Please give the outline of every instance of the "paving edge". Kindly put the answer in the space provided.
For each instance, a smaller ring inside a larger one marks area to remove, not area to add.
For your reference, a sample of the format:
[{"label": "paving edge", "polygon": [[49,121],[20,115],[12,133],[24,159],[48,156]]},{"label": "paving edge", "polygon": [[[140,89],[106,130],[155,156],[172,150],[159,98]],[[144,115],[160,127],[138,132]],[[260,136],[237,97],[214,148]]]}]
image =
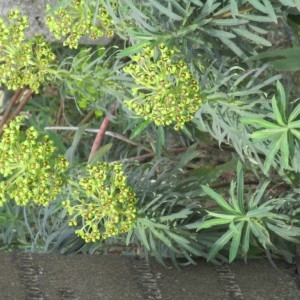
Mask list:
[{"label": "paving edge", "polygon": [[245,299],[239,286],[236,281],[234,274],[231,271],[228,265],[222,265],[218,266],[215,266],[215,269],[218,274],[223,286],[223,288],[225,291],[226,296],[231,299],[236,299],[240,300],[241,299]]},{"label": "paving edge", "polygon": [[138,279],[142,287],[142,291],[144,295],[146,298],[145,299],[153,300],[162,299],[162,294],[158,286],[156,277],[151,269],[149,262],[145,259],[142,259],[136,258],[133,260],[133,264],[138,276]]}]

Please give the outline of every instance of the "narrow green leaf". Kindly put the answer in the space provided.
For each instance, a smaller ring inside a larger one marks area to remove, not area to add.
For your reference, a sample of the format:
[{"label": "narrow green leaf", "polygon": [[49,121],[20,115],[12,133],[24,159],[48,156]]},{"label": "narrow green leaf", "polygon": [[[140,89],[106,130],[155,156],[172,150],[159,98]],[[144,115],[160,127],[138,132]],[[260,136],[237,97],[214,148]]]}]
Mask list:
[{"label": "narrow green leaf", "polygon": [[269,0],[263,0],[263,2],[265,5],[266,10],[269,15],[275,24],[279,23],[277,21],[277,17],[272,4],[271,4]]},{"label": "narrow green leaf", "polygon": [[208,186],[202,185],[201,186],[205,193],[209,196],[214,200],[218,203],[217,204],[227,212],[235,214],[236,212],[225,200],[222,196],[215,192],[210,188]]},{"label": "narrow green leaf", "polygon": [[268,30],[266,30],[260,27],[256,26],[252,24],[247,25],[249,26],[249,28],[258,33],[264,35],[268,33]]},{"label": "narrow green leaf", "polygon": [[195,148],[197,148],[197,144],[196,143],[194,144],[188,148],[186,152],[181,155],[180,160],[177,167],[180,169],[181,169],[187,165],[190,161],[197,157],[199,157],[199,150]]},{"label": "narrow green leaf", "polygon": [[239,10],[238,9],[237,1],[235,0],[230,0],[230,8],[231,12],[234,17],[237,15]]},{"label": "narrow green leaf", "polygon": [[177,220],[178,219],[186,219],[189,215],[193,213],[194,212],[187,208],[186,209],[182,209],[182,210],[176,213],[173,213],[165,216],[161,216],[159,219],[162,223],[164,222]]},{"label": "narrow green leaf", "polygon": [[293,110],[289,116],[288,123],[291,123],[293,121],[299,116],[300,112],[300,105],[296,105],[298,106]]},{"label": "narrow green leaf", "polygon": [[270,211],[274,208],[273,206],[269,206],[267,207],[261,207],[251,210],[246,213],[246,216],[249,218],[262,218],[268,215]]},{"label": "narrow green leaf", "polygon": [[171,238],[182,247],[184,247],[189,244],[189,240],[180,235],[176,234],[171,231],[166,231],[166,234]]},{"label": "narrow green leaf", "polygon": [[169,226],[167,225],[155,222],[146,218],[142,219],[143,224],[146,228],[147,227],[152,230],[153,229],[155,228],[163,230],[163,231],[168,230],[169,230]]},{"label": "narrow green leaf", "polygon": [[286,225],[285,228],[274,225],[268,222],[267,225],[268,228],[276,234],[278,235],[285,240],[295,243],[299,243],[300,232],[300,228]]},{"label": "narrow green leaf", "polygon": [[247,117],[242,117],[239,119],[242,123],[247,124],[251,124],[255,125],[269,129],[275,128],[274,129],[280,128],[279,127],[278,125],[271,122],[267,121],[263,119],[255,119]]},{"label": "narrow green leaf", "polygon": [[200,220],[186,225],[184,225],[184,228],[191,229],[197,229],[202,222],[202,220],[201,222]]},{"label": "narrow green leaf", "polygon": [[[67,150],[65,146],[62,141],[61,136],[60,136],[56,133],[50,130],[46,132],[48,133],[47,134],[53,141],[55,145],[60,151],[61,153],[65,153]],[[1,103],[0,105],[1,107]]]},{"label": "narrow green leaf", "polygon": [[94,154],[90,161],[87,163],[90,165],[94,165],[103,158],[104,155],[108,153],[111,148],[113,144],[111,143],[105,145],[100,147]]},{"label": "narrow green leaf", "polygon": [[266,8],[260,1],[254,0],[247,0],[247,2],[249,2],[254,8],[263,13],[268,14],[268,12]]},{"label": "narrow green leaf", "polygon": [[270,168],[274,163],[275,156],[279,150],[280,146],[280,140],[278,140],[274,142],[270,145],[270,149],[272,149],[267,153],[266,160],[264,164],[264,170],[266,174],[268,172]]},{"label": "narrow green leaf", "polygon": [[98,26],[96,25],[99,14],[99,10],[100,0],[96,0],[98,1],[95,1],[95,6],[93,20],[93,26]]},{"label": "narrow green leaf", "polygon": [[72,0],[62,0],[60,1],[52,7],[51,7],[49,11],[47,11],[47,15],[51,15],[52,14],[57,10],[60,8],[65,8],[69,5],[70,5]]},{"label": "narrow green leaf", "polygon": [[147,41],[143,41],[133,46],[128,47],[119,52],[118,51],[117,58],[122,58],[124,57],[133,55],[142,50],[143,48],[144,47],[150,43]]},{"label": "narrow green leaf", "polygon": [[131,243],[134,231],[133,229],[131,230],[127,233],[125,244],[127,245],[127,246]]},{"label": "narrow green leaf", "polygon": [[220,219],[213,219],[202,222],[197,226],[197,231],[201,230],[202,229],[208,228],[212,228],[212,227],[220,225],[229,224],[233,221],[233,218],[229,219],[222,219],[218,218]]},{"label": "narrow green leaf", "polygon": [[272,65],[273,69],[281,71],[296,71],[300,70],[300,61],[298,60],[295,61],[295,58],[292,57],[288,57],[283,59],[278,59],[270,61],[271,67]]},{"label": "narrow green leaf", "polygon": [[256,209],[256,208],[258,204],[262,198],[265,192],[268,185],[269,185],[270,181],[266,181],[261,185],[259,186],[254,195],[252,195],[248,203],[248,207],[250,211],[251,210]]},{"label": "narrow green leaf", "polygon": [[252,139],[261,140],[267,140],[271,138],[275,138],[277,140],[279,139],[281,135],[285,133],[288,129],[284,127],[279,128],[269,129],[265,129],[257,131],[251,134],[250,136]]},{"label": "narrow green leaf", "polygon": [[290,147],[288,139],[288,132],[286,132],[286,133],[282,135],[281,140],[280,147],[281,153],[281,157],[283,162],[283,166],[286,168],[290,167],[289,166],[290,151]]},{"label": "narrow green leaf", "polygon": [[244,203],[244,174],[242,165],[240,161],[239,161],[237,165],[237,197],[239,210],[243,213],[245,212]]},{"label": "narrow green leaf", "polygon": [[232,230],[234,234],[233,235],[229,253],[229,263],[230,263],[236,258],[240,244],[241,237],[244,225],[244,221],[241,221],[236,225],[233,223],[230,224],[230,230]]},{"label": "narrow green leaf", "polygon": [[242,250],[246,258],[246,254],[247,254],[249,250],[250,240],[250,225],[251,224],[247,223],[244,236],[243,237],[242,246]]},{"label": "narrow green leaf", "polygon": [[293,129],[291,129],[291,133],[295,136],[300,140],[300,131]]},{"label": "narrow green leaf", "polygon": [[[207,257],[207,253],[204,251],[202,251],[200,250],[198,245],[197,244],[198,248],[194,246],[195,247],[191,247],[190,244],[184,244],[183,247],[187,252],[188,250],[188,253],[190,253],[198,257]],[[186,256],[186,258],[190,257],[190,255],[188,256]]]},{"label": "narrow green leaf", "polygon": [[88,125],[89,124],[85,124],[81,126],[80,126],[76,132],[75,134],[71,145],[66,152],[65,156],[67,160],[70,164],[73,164],[75,160],[75,152],[77,148],[79,142],[84,132]]},{"label": "narrow green leaf", "polygon": [[161,255],[157,249],[157,241],[156,243],[153,237],[152,233],[150,230],[149,237],[149,241],[152,253],[153,253],[156,259],[159,263],[164,264],[163,259]]},{"label": "narrow green leaf", "polygon": [[[210,23],[211,25],[224,26],[238,26],[243,25],[248,23],[248,21],[247,20],[233,19],[213,19]],[[234,1],[235,3],[235,0]]]},{"label": "narrow green leaf", "polygon": [[288,127],[291,128],[296,129],[294,128],[299,128],[300,130],[300,120],[296,120],[298,121],[294,121],[288,124]]},{"label": "narrow green leaf", "polygon": [[266,250],[271,243],[270,239],[269,234],[265,227],[264,227],[256,221],[254,219],[253,221],[249,220],[248,222],[250,226],[251,230],[251,231],[254,235],[259,241]]},{"label": "narrow green leaf", "polygon": [[155,153],[157,157],[161,157],[162,148],[165,146],[165,131],[163,126],[158,126],[156,132],[156,143],[155,147],[156,149]]},{"label": "narrow green leaf", "polygon": [[237,16],[243,19],[245,19],[247,20],[256,22],[261,23],[265,22],[266,23],[273,23],[272,17],[271,19],[269,16],[256,15],[247,13],[245,14],[238,14]]},{"label": "narrow green leaf", "polygon": [[286,116],[285,115],[287,110],[287,99],[286,97],[284,88],[280,82],[281,81],[277,81],[276,88],[277,86],[277,90],[279,93],[279,101],[281,106],[280,108],[282,115]]},{"label": "narrow green leaf", "polygon": [[272,109],[276,120],[279,125],[284,126],[286,125],[284,121],[284,117],[283,119],[282,114],[283,112],[280,111],[277,105],[277,101],[275,96],[273,96],[272,99]]},{"label": "narrow green leaf", "polygon": [[253,56],[246,60],[258,60],[266,58],[288,57],[289,57],[293,58],[296,63],[296,59],[300,57],[300,46],[297,46],[297,47],[282,49],[268,50],[257,55]]},{"label": "narrow green leaf", "polygon": [[132,3],[132,1],[128,0],[123,0],[130,8],[132,15],[134,15],[135,22],[136,21],[141,24],[140,25],[149,30],[153,30],[154,28],[147,22],[149,19],[149,17],[142,13],[137,7],[137,6]]},{"label": "narrow green leaf", "polygon": [[139,221],[138,219],[136,223],[135,222],[135,227],[137,231],[139,238],[140,236],[140,240],[145,248],[149,251],[151,251],[150,249],[150,245],[149,245],[147,237],[145,231],[146,230],[145,226],[142,225]]},{"label": "narrow green leaf", "polygon": [[232,238],[234,234],[234,232],[230,229],[224,234],[215,242],[208,255],[208,261],[215,257],[217,254]]},{"label": "narrow green leaf", "polygon": [[152,122],[151,120],[147,120],[145,121],[144,121],[137,126],[134,130],[130,136],[130,139],[132,139],[136,137],[142,133]]},{"label": "narrow green leaf", "polygon": [[228,93],[226,94],[230,97],[235,97],[251,95],[257,93],[262,93],[262,88],[269,85],[269,84],[274,82],[282,77],[282,75],[278,74],[279,75],[275,75],[270,78],[267,79],[261,83],[256,85],[257,86],[250,88],[252,89],[247,89],[245,90]]},{"label": "narrow green leaf", "polygon": [[161,202],[163,202],[160,200],[164,197],[162,196],[164,195],[160,194],[155,197],[149,202],[144,206],[143,205],[142,211],[146,212],[148,210],[156,204],[156,203]]},{"label": "narrow green leaf", "polygon": [[247,30],[240,28],[233,28],[232,30],[238,35],[239,35],[245,38],[250,40],[259,45],[267,46],[268,47],[272,46],[272,45],[269,41],[264,38],[253,33]]},{"label": "narrow green leaf", "polygon": [[232,214],[228,214],[220,213],[209,211],[207,211],[208,215],[216,218],[219,218],[232,220],[238,217],[240,215]]},{"label": "narrow green leaf", "polygon": [[192,25],[184,27],[178,30],[175,35],[177,37],[182,37],[186,36],[190,34],[198,28],[199,28],[199,25],[197,24],[192,24]]},{"label": "narrow green leaf", "polygon": [[226,40],[235,38],[237,36],[233,34],[233,33],[221,30],[211,29],[205,28],[205,32],[209,35],[220,39],[226,39]]},{"label": "narrow green leaf", "polygon": [[153,0],[150,0],[150,1],[152,4],[154,6],[162,13],[169,17],[169,18],[177,21],[181,21],[182,19],[182,17],[176,14],[168,8],[165,7],[157,1]]},{"label": "narrow green leaf", "polygon": [[176,10],[182,14],[180,15],[186,16],[190,14],[190,8],[189,6],[182,3],[180,6],[180,3],[176,0],[172,0],[168,1],[171,2],[175,9]]},{"label": "narrow green leaf", "polygon": [[207,164],[200,167],[190,172],[190,174],[196,176],[202,184],[205,184],[210,183],[217,180],[224,172],[231,171],[236,169],[237,159],[233,157],[231,160],[223,164],[220,164],[216,166]]},{"label": "narrow green leaf", "polygon": [[172,248],[175,250],[174,246],[172,244],[171,240],[167,237],[164,235],[163,231],[160,231],[155,228],[152,228],[151,231],[156,237],[157,238],[167,246],[167,247]]},{"label": "narrow green leaf", "polygon": [[194,21],[195,23],[199,23],[197,22],[201,21],[206,18],[216,10],[221,4],[222,3],[218,3],[213,0],[207,0],[206,2],[205,0],[205,4],[202,8],[199,15],[198,16]]},{"label": "narrow green leaf", "polygon": [[229,14],[230,16],[230,12],[235,18],[234,13],[234,11],[238,12],[237,6],[233,10],[232,3],[234,3],[234,0],[230,0],[233,2],[228,5],[227,3],[223,3],[221,7],[219,7],[217,11],[214,13],[214,17],[216,16],[220,16],[220,14],[223,18],[224,17],[223,14]]}]

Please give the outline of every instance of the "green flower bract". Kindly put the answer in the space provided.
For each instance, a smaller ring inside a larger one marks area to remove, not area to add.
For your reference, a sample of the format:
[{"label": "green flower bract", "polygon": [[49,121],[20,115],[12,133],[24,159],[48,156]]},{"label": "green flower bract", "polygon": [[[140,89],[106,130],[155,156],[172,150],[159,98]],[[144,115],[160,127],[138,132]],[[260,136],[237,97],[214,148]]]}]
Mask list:
[{"label": "green flower bract", "polygon": [[56,150],[52,141],[47,135],[41,137],[39,133],[32,127],[28,128],[25,132],[20,129],[22,123],[24,119],[21,117],[16,117],[9,125],[5,125],[3,135],[0,142],[0,149],[1,153],[0,160],[0,174],[4,178],[0,183],[0,206],[6,201],[6,195],[15,200],[18,205],[24,206],[30,201],[40,205],[47,206],[51,200],[55,199],[57,195],[61,192],[62,187],[65,180],[65,173],[68,167],[68,163],[62,155],[57,155]]},{"label": "green flower bract", "polygon": [[181,129],[185,123],[191,120],[201,104],[201,99],[199,93],[199,86],[197,82],[193,77],[184,61],[176,58],[176,54],[175,50],[169,50],[163,43],[157,48],[158,56],[154,49],[147,46],[143,48],[143,51],[139,54],[132,56],[133,62],[124,68],[124,71],[132,76],[137,86],[131,89],[134,99],[125,100],[125,104],[138,115],[142,116],[147,120],[152,120],[157,125],[170,125],[175,123],[174,129],[178,130]]},{"label": "green flower bract", "polygon": [[116,163],[112,164],[104,163],[99,163],[95,166],[88,166],[86,175],[81,178],[77,187],[77,193],[73,186],[72,198],[63,202],[63,206],[67,209],[72,218],[68,225],[72,226],[76,226],[80,223],[83,228],[76,230],[76,234],[81,237],[87,242],[95,242],[101,238],[106,239],[117,234],[129,231],[132,227],[133,223],[136,218],[136,196],[132,189],[126,185],[126,177],[123,172],[121,164]]}]

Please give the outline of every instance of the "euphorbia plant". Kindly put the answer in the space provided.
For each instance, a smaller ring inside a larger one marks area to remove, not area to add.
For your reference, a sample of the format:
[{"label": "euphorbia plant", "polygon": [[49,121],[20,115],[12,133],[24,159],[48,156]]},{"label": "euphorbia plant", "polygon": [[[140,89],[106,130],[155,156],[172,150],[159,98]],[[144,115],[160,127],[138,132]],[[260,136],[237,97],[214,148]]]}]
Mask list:
[{"label": "euphorbia plant", "polygon": [[272,253],[284,255],[290,261],[292,261],[293,254],[286,251],[281,252],[281,249],[276,246],[276,236],[286,241],[299,244],[300,228],[298,219],[279,213],[281,207],[291,199],[279,198],[272,198],[269,200],[265,200],[265,192],[267,187],[270,182],[267,181],[261,184],[257,190],[246,200],[244,193],[244,175],[241,163],[237,164],[237,181],[232,181],[230,186],[229,197],[229,201],[226,201],[223,196],[217,193],[207,186],[202,186],[203,191],[212,199],[216,202],[217,206],[215,210],[208,210],[207,215],[203,220],[188,227],[203,231],[210,228],[219,227],[222,234],[214,243],[208,255],[208,260],[212,259],[220,250],[225,248],[228,243],[230,244],[229,251],[229,262],[232,262],[240,253],[246,261],[250,246],[260,247],[265,251],[270,259]]}]

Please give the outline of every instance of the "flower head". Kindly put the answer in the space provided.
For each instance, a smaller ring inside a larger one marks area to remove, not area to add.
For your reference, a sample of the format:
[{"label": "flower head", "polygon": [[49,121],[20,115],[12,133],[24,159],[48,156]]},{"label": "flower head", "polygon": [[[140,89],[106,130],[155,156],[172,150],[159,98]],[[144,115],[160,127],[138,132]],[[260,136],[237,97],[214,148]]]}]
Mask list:
[{"label": "flower head", "polygon": [[[48,15],[46,19],[46,23],[50,30],[57,40],[65,38],[63,45],[72,48],[77,48],[81,37],[87,35],[92,39],[97,39],[104,35],[109,37],[114,35],[113,25],[113,21],[104,6],[100,5],[97,7],[98,13],[96,17],[94,13],[96,9],[95,3],[93,1],[89,2],[80,0],[74,0],[68,7],[64,8],[61,7],[56,10],[53,15]],[[49,11],[51,8],[48,4],[47,10]]]},{"label": "flower head", "polygon": [[9,125],[4,127],[3,135],[0,142],[0,174],[3,178],[0,184],[0,206],[4,203],[5,195],[9,195],[19,205],[26,205],[30,200],[39,205],[47,206],[52,199],[56,198],[57,194],[61,192],[62,186],[65,179],[65,173],[68,167],[68,164],[64,157],[56,154],[56,150],[52,141],[48,136],[41,137],[34,127],[28,128],[25,132],[21,130],[21,125],[24,120],[22,117],[16,117]]},{"label": "flower head", "polygon": [[41,84],[45,82],[50,73],[54,70],[53,64],[57,60],[50,47],[50,44],[46,43],[40,35],[30,40],[25,40],[25,31],[29,26],[28,16],[20,16],[20,11],[17,9],[9,12],[9,19],[7,23],[2,19],[0,19],[0,84],[4,84],[10,89],[15,90],[27,86],[37,93]]},{"label": "flower head", "polygon": [[175,124],[174,128],[178,130],[182,128],[184,124],[192,119],[194,114],[199,108],[201,101],[199,93],[199,86],[183,60],[176,58],[176,50],[169,50],[165,44],[160,44],[157,51],[147,46],[143,48],[141,53],[132,56],[132,63],[125,67],[124,71],[132,76],[136,84],[132,89],[132,94],[136,97],[126,100],[125,104],[137,114],[142,116],[146,119],[152,120],[157,125],[166,125]]},{"label": "flower head", "polygon": [[71,200],[64,201],[63,204],[73,216],[69,225],[75,226],[79,223],[78,219],[81,219],[82,228],[76,231],[77,235],[81,236],[86,242],[94,242],[101,238],[105,239],[117,234],[125,232],[130,230],[136,217],[136,196],[130,187],[126,185],[126,178],[123,172],[121,164],[98,163],[96,166],[88,166],[86,176],[81,177],[78,188],[82,191],[80,193],[76,193]]}]

